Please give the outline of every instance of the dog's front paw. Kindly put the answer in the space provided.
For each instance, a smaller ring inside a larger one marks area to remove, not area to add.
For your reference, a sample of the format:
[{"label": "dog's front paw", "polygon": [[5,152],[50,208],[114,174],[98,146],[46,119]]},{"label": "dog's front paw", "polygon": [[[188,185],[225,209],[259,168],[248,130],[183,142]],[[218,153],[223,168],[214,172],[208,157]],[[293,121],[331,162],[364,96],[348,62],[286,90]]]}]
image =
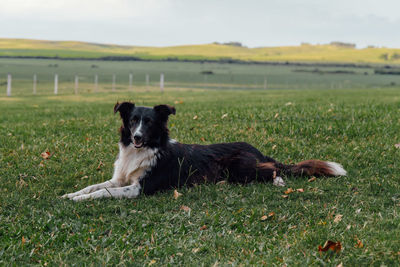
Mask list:
[{"label": "dog's front paw", "polygon": [[70,199],[72,198],[71,195],[71,194],[65,194],[60,197],[63,199],[68,199],[66,198]]}]

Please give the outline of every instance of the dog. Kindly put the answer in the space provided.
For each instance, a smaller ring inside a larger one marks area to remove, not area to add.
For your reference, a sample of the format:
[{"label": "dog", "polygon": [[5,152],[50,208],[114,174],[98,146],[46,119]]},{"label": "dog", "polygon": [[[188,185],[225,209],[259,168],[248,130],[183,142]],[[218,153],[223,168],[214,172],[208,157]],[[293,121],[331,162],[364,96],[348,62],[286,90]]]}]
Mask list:
[{"label": "dog", "polygon": [[153,194],[160,191],[209,182],[214,183],[224,180],[233,183],[247,184],[254,181],[259,182],[271,182],[276,186],[285,186],[282,176],[346,176],[346,171],[339,163],[319,160],[307,160],[294,165],[286,165],[264,155],[256,148],[246,142],[224,143],[207,145],[189,144],[182,144],[170,138],[167,124],[169,116],[176,113],[175,107],[167,105],[157,105],[152,108],[137,106],[131,102],[115,103],[114,113],[119,112],[122,120],[120,131],[119,153],[114,165],[113,177],[108,181],[98,184],[92,185],[74,193],[66,194],[62,197],[77,201],[102,198],[136,198],[142,193],[146,195]]}]

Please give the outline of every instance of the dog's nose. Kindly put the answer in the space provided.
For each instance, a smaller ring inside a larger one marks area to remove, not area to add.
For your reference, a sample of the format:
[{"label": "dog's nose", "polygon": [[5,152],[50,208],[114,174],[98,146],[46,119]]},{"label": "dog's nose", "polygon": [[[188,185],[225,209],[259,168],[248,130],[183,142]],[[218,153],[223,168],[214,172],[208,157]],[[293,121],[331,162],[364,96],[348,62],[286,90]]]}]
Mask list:
[{"label": "dog's nose", "polygon": [[134,135],[134,138],[135,142],[140,142],[142,140],[142,136],[140,135]]}]

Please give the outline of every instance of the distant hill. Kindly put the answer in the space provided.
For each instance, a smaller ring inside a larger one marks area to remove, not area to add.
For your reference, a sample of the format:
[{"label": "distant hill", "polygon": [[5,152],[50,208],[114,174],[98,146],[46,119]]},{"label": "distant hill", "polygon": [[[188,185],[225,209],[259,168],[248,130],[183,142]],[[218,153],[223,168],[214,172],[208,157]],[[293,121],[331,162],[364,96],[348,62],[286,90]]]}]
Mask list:
[{"label": "distant hill", "polygon": [[159,47],[125,46],[120,45],[102,44],[71,41],[51,41],[24,39],[8,39],[0,38],[0,57],[35,57],[73,59],[77,59],[134,60],[183,60],[194,61],[251,62],[293,62],[316,63],[342,63],[363,64],[376,63],[392,65],[400,64],[400,49],[396,49],[369,47],[362,49],[357,49],[350,45],[343,45],[343,43],[335,42],[325,45],[319,45],[303,44],[299,46],[269,47],[252,48],[236,45],[214,43],[212,44]]}]

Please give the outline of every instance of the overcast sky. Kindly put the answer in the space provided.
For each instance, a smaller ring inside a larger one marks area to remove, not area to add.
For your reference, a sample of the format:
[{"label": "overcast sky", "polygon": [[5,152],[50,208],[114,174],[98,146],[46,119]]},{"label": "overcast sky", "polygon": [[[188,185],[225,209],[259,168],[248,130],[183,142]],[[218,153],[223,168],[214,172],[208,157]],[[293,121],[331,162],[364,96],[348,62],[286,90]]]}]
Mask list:
[{"label": "overcast sky", "polygon": [[164,46],[218,42],[238,41],[249,47],[295,45],[305,42],[314,44],[339,41],[356,43],[358,48],[373,45],[400,48],[400,0],[267,0],[263,1],[249,0],[243,1],[227,0],[76,0],[0,0],[0,38],[28,38],[52,40],[74,40],[113,44],[152,46]]}]

